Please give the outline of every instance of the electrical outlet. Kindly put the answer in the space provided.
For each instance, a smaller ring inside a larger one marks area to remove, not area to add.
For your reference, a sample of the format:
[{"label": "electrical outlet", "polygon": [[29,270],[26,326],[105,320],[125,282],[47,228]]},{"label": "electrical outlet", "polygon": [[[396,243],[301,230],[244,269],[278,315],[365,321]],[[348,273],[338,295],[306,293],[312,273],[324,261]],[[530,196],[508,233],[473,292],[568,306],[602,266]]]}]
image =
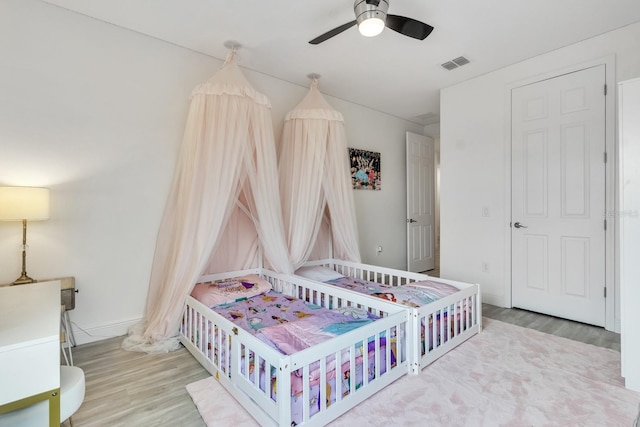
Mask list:
[{"label": "electrical outlet", "polygon": [[488,217],[490,216],[489,211],[489,207],[485,206],[482,209],[482,217]]},{"label": "electrical outlet", "polygon": [[486,262],[482,262],[482,272],[487,273],[489,272],[489,264]]},{"label": "electrical outlet", "polygon": [[383,251],[383,247],[380,245],[376,247],[376,254],[378,255]]}]

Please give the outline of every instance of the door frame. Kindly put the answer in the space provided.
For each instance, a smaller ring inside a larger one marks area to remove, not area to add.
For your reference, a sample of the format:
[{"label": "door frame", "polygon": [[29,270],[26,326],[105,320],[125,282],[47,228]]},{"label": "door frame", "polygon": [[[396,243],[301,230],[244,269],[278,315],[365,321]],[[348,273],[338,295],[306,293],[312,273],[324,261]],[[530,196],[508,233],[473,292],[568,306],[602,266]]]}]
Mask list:
[{"label": "door frame", "polygon": [[[616,99],[615,56],[613,54],[601,58],[580,63],[546,73],[540,74],[505,85],[504,103],[505,107],[505,163],[504,190],[506,206],[510,209],[512,201],[511,196],[511,167],[512,125],[511,114],[512,110],[511,99],[512,90],[519,87],[600,65],[605,65],[605,82],[607,86],[607,95],[605,101],[605,147],[607,154],[607,161],[605,165],[605,212],[603,212],[603,221],[607,216],[607,227],[605,233],[605,285],[607,296],[605,303],[605,329],[620,332],[620,312],[615,312],[616,302],[619,298],[619,291],[616,241],[617,219],[615,215],[617,199],[617,169],[616,114]],[[512,308],[512,269],[511,256],[512,252],[510,223],[511,217],[510,212],[505,225],[504,260],[505,269],[504,276],[507,282],[505,298],[505,302],[508,307]]]}]

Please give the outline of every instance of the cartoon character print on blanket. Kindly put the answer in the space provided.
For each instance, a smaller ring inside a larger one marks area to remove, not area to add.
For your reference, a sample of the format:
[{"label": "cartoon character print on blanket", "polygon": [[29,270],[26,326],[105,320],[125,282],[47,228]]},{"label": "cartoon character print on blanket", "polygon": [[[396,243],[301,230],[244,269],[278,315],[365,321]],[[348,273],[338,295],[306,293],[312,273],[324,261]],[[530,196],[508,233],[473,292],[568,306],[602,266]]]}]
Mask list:
[{"label": "cartoon character print on blanket", "polygon": [[457,292],[459,290],[451,285],[433,281],[416,282],[402,286],[392,286],[370,281],[348,277],[342,277],[326,282],[327,283],[368,295],[399,303],[409,307],[416,308],[430,303],[450,294]]},{"label": "cartoon character print on blanket", "polygon": [[[291,354],[345,333],[380,318],[363,309],[355,307],[343,307],[332,310],[308,303],[296,298],[271,291],[248,299],[220,305],[212,309],[237,325],[252,333],[261,340],[282,353]],[[386,346],[390,341],[390,365],[396,366],[396,331],[392,330],[390,339],[386,336],[381,336],[376,339],[370,337],[367,343],[361,342],[354,348],[345,347],[341,352],[339,366],[334,355],[326,360],[326,406],[336,401],[336,391],[345,396],[361,387],[366,377],[370,381],[376,377],[373,371],[376,343],[380,349],[381,374],[386,373]],[[275,367],[266,370],[262,360],[257,368],[253,355],[249,354],[248,358],[241,360],[241,371],[248,369],[250,381],[254,381],[255,375],[259,375],[260,390],[270,389],[272,398],[277,400]],[[291,402],[292,418],[295,424],[302,421],[304,401],[302,369],[291,373]],[[310,366],[308,382],[311,387],[307,396],[306,405],[311,416],[320,410],[320,381],[321,371],[320,366],[317,362]],[[215,342],[215,336],[210,336],[210,342]],[[367,369],[365,369],[364,359],[368,359]],[[355,364],[351,366],[352,356]],[[216,334],[215,329],[209,333]]]},{"label": "cartoon character print on blanket", "polygon": [[[315,304],[307,303],[303,300],[272,291],[250,298],[223,304],[214,307],[212,309],[237,325],[254,334],[262,329],[277,325],[281,325],[293,322],[304,321],[323,327],[327,327],[331,325],[340,325],[361,322],[357,325],[362,325],[366,321],[376,320],[378,317],[364,310],[353,307],[347,307],[334,310],[324,309]],[[351,326],[343,326],[348,330]]]},{"label": "cartoon character print on blanket", "polygon": [[219,305],[212,309],[237,325],[252,333],[266,327],[285,323],[313,315],[313,312],[321,307],[310,304],[307,304],[302,300],[272,291],[267,292],[267,293],[250,298]]}]

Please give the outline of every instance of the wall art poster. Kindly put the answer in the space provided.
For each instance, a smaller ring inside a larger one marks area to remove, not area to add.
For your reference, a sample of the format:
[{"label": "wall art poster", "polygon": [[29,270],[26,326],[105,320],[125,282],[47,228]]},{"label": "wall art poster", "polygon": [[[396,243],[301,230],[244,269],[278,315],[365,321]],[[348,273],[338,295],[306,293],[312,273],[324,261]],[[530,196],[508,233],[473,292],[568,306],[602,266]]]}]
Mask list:
[{"label": "wall art poster", "polygon": [[381,190],[380,153],[353,148],[349,148],[350,162],[350,170],[353,189],[374,190]]}]

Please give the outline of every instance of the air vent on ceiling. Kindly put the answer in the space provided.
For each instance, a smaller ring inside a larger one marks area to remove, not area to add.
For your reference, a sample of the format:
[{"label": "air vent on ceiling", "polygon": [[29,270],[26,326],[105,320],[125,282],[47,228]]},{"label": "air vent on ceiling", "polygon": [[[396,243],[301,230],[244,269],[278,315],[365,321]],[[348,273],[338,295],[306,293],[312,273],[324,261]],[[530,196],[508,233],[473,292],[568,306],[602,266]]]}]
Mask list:
[{"label": "air vent on ceiling", "polygon": [[453,59],[442,64],[440,65],[444,68],[450,71],[461,66],[468,64],[470,61],[466,58],[464,56],[460,56],[460,57]]}]

